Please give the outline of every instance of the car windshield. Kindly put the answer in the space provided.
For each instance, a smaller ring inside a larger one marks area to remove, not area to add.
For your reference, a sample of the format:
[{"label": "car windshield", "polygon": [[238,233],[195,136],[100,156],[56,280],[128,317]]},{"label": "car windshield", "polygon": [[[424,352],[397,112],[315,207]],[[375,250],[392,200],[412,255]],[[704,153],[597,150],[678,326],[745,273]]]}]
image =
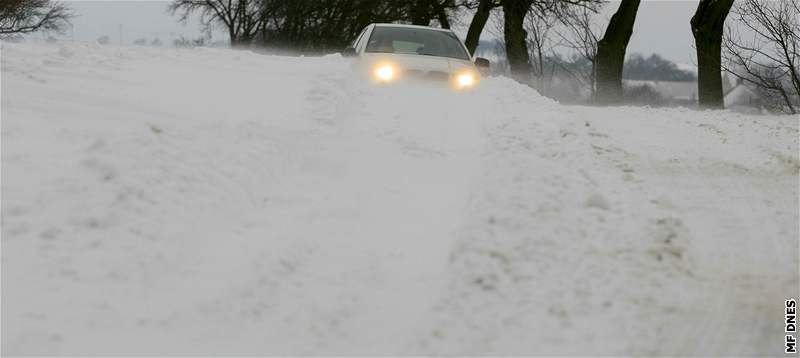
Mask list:
[{"label": "car windshield", "polygon": [[459,40],[453,33],[443,31],[420,29],[422,28],[377,26],[372,33],[366,48],[366,52],[379,53],[386,53],[409,54],[433,56],[446,57],[465,60],[469,60],[469,57]]}]

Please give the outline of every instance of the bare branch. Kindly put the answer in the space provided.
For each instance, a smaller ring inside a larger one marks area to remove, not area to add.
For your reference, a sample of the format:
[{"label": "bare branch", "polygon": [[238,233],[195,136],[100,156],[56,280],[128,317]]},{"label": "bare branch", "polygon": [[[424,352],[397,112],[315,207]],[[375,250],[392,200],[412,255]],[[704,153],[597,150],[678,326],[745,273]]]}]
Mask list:
[{"label": "bare branch", "polygon": [[744,39],[738,31],[729,26],[723,39],[724,59],[723,70],[752,86],[768,97],[780,98],[784,105],[777,110],[795,113],[800,103],[800,55],[797,50],[800,46],[800,6],[797,0],[769,1],[748,0],[741,0],[733,11],[739,23],[754,34],[752,39]]},{"label": "bare branch", "polygon": [[0,4],[0,36],[4,35],[35,32],[40,30],[60,32],[69,24],[69,20],[73,15],[70,9],[62,3],[48,0],[3,0]]}]

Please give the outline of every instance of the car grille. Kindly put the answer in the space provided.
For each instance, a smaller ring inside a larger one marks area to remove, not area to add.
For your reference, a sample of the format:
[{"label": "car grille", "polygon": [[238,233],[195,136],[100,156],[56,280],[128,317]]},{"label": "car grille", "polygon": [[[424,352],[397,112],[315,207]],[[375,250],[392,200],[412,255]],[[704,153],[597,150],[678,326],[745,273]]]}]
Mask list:
[{"label": "car grille", "polygon": [[446,72],[438,71],[430,71],[410,70],[406,70],[405,77],[410,80],[416,80],[436,82],[449,82],[450,78],[450,74]]}]

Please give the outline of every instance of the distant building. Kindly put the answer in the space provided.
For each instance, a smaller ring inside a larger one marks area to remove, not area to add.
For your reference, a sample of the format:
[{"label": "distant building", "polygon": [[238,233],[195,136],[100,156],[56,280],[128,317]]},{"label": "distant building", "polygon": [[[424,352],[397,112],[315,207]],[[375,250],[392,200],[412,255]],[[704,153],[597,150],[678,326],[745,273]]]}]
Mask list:
[{"label": "distant building", "polygon": [[737,83],[724,94],[724,103],[726,108],[739,112],[752,113],[761,113],[764,106],[761,96],[752,88],[740,79]]},{"label": "distant building", "polygon": [[646,85],[650,87],[656,92],[668,101],[670,105],[676,105],[690,107],[696,106],[698,97],[697,92],[697,82],[693,81],[654,81],[632,80],[623,80],[624,84],[628,86],[639,86]]}]

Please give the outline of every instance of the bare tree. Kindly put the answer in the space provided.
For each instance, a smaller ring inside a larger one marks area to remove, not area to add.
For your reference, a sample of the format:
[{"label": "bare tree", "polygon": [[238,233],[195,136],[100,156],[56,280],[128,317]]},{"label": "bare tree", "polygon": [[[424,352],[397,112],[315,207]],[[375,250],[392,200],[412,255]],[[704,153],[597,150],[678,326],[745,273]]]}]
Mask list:
[{"label": "bare tree", "polygon": [[552,62],[551,65],[550,76],[548,76],[547,63],[547,57],[553,55],[556,44],[552,37],[552,31],[557,23],[557,18],[553,12],[540,13],[536,8],[531,8],[525,22],[525,30],[527,33],[527,46],[530,53],[531,64],[531,68],[535,87],[543,94],[547,92],[554,70]]},{"label": "bare tree", "polygon": [[725,58],[724,69],[740,79],[758,88],[769,97],[779,97],[784,104],[786,111],[793,114],[797,113],[800,94],[800,2],[796,0],[773,1],[741,0],[734,9],[733,13],[740,24],[753,33],[752,39],[745,39],[737,29],[729,26],[723,40]]},{"label": "bare tree", "polygon": [[504,40],[506,47],[506,54],[512,78],[524,84],[530,84],[531,80],[530,59],[526,40],[527,34],[524,28],[524,20],[527,15],[532,2],[529,0],[503,0],[502,3],[504,22]]},{"label": "bare tree", "polygon": [[[530,84],[544,94],[546,87],[546,68],[550,65],[552,73],[553,61],[548,61],[550,57],[555,55],[554,49],[557,44],[553,39],[552,31],[558,22],[558,19],[555,13],[550,11],[542,12],[536,7],[529,7],[528,13],[524,19],[524,25],[523,29],[526,35],[525,40],[526,44],[525,48],[528,52],[529,64],[527,75],[531,81]],[[493,26],[489,31],[494,35],[498,37],[503,37],[505,30],[504,12],[495,12],[493,15]],[[502,67],[510,70],[507,62],[503,64],[498,64],[498,68]],[[503,51],[497,51],[505,55],[505,43],[503,43]]]},{"label": "bare tree", "polygon": [[437,20],[441,28],[450,29],[450,16],[447,12],[458,8],[463,5],[453,0],[414,0],[408,2],[408,16],[413,25],[421,25],[426,26],[430,25],[433,20]]},{"label": "bare tree", "polygon": [[700,106],[708,108],[724,108],[721,69],[721,49],[724,24],[734,0],[700,0],[698,7],[690,22],[691,27],[695,42],[698,65],[698,97]]},{"label": "bare tree", "polygon": [[231,44],[233,47],[250,45],[258,32],[262,29],[267,17],[265,11],[270,8],[264,5],[263,0],[174,0],[169,6],[168,10],[174,15],[180,13],[180,21],[185,22],[192,13],[199,12],[201,21],[208,31],[215,24],[223,25],[228,32]]},{"label": "bare tree", "polygon": [[523,83],[530,83],[531,62],[526,40],[527,34],[524,28],[525,19],[532,6],[539,13],[553,12],[557,14],[563,14],[565,9],[573,8],[592,9],[603,0],[502,0],[502,6],[504,14],[504,38],[506,46],[506,52],[512,77]]},{"label": "bare tree", "polygon": [[[265,45],[275,48],[307,52],[321,52],[342,48],[352,41],[364,27],[371,23],[382,22],[411,21],[408,3],[392,0],[263,0],[270,6],[267,12],[268,23],[263,30]],[[430,15],[429,19],[441,22],[437,15]]]},{"label": "bare tree", "polygon": [[30,33],[42,30],[59,32],[63,31],[64,27],[69,24],[69,20],[73,16],[69,8],[61,3],[48,0],[2,0],[0,3],[0,36],[12,34]]},{"label": "bare tree", "polygon": [[465,42],[465,44],[470,52],[470,54],[474,54],[479,42],[481,34],[488,20],[492,10],[493,9],[499,6],[498,0],[468,0],[463,4],[468,8],[475,8],[475,13],[470,23]]},{"label": "bare tree", "polygon": [[598,104],[622,104],[623,98],[622,77],[626,50],[633,31],[640,0],[622,0],[616,12],[610,20],[603,37],[598,41],[595,62],[595,77],[596,89],[594,102]]},{"label": "bare tree", "polygon": [[595,82],[596,60],[601,30],[595,20],[597,8],[589,7],[570,7],[562,10],[559,16],[559,20],[562,26],[555,32],[561,39],[560,45],[574,52],[578,56],[572,60],[576,63],[581,60],[588,62],[589,66],[585,68],[584,66],[562,67],[562,69],[588,88],[590,99],[593,100],[596,88]]}]

